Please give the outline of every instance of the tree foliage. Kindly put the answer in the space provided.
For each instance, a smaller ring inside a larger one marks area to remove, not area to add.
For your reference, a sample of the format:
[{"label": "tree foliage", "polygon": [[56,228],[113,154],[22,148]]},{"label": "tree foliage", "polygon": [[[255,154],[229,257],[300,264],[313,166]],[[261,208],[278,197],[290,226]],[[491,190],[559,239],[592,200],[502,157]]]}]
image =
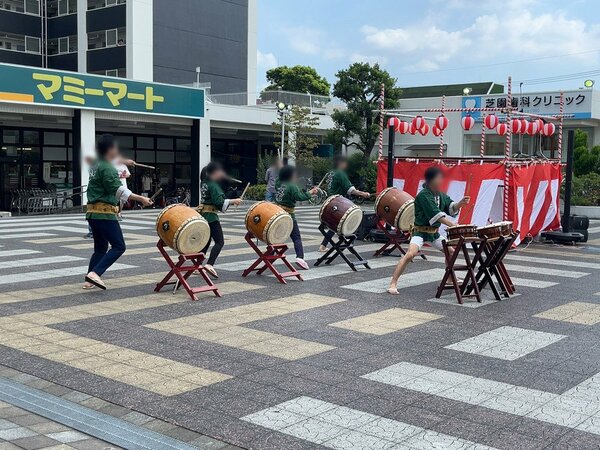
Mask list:
[{"label": "tree foliage", "polygon": [[588,133],[579,129],[575,131],[574,154],[574,172],[575,176],[580,176],[591,173],[600,173],[600,146],[595,146],[590,149],[588,146]]},{"label": "tree foliage", "polygon": [[337,80],[333,88],[333,95],[346,103],[348,110],[339,110],[332,113],[332,118],[346,145],[355,145],[363,154],[366,160],[370,154],[377,140],[379,133],[379,114],[372,111],[378,110],[381,97],[381,84],[385,86],[385,109],[397,108],[400,104],[399,100],[402,92],[396,85],[397,80],[386,71],[380,68],[379,64],[371,65],[367,63],[354,63],[347,69],[337,72]]},{"label": "tree foliage", "polygon": [[281,89],[285,91],[304,93],[309,93],[313,95],[318,95],[329,96],[330,92],[330,84],[325,77],[320,76],[315,69],[309,66],[296,65],[292,67],[282,66],[268,70],[266,74],[267,80],[270,84],[264,90],[276,90]]},{"label": "tree foliage", "polygon": [[[319,117],[310,114],[310,109],[301,107],[294,106],[289,114],[286,118],[285,123],[286,137],[284,151],[286,156],[297,161],[297,163],[310,167],[314,157],[314,150],[319,146],[320,142],[318,135],[318,127],[320,123]],[[273,123],[272,125],[275,131],[275,145],[279,150],[281,146],[281,123]]]}]

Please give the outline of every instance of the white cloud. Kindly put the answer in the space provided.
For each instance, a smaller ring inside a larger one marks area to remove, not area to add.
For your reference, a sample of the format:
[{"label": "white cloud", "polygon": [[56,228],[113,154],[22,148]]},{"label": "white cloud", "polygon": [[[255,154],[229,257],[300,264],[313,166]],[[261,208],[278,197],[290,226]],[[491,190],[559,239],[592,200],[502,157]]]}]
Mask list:
[{"label": "white cloud", "polygon": [[257,49],[257,64],[259,69],[263,71],[271,69],[278,66],[278,62],[276,56],[272,53],[264,53]]},{"label": "white cloud", "polygon": [[388,62],[388,58],[384,56],[376,55],[366,55],[358,53],[352,53],[350,56],[350,62],[353,63],[359,62],[373,64],[377,63],[383,66]]},{"label": "white cloud", "polygon": [[[461,63],[507,61],[551,55],[576,53],[595,48],[600,40],[600,26],[587,24],[581,20],[568,18],[563,11],[539,12],[538,0],[508,0],[505,5],[507,13],[488,11],[490,5],[482,1],[481,13],[463,27],[455,30],[447,26],[440,26],[430,20],[400,28],[379,29],[372,26],[363,26],[361,30],[364,36],[364,41],[373,52],[382,52],[390,57],[402,54],[406,69],[426,71],[445,67],[444,63],[453,60],[455,66]],[[462,8],[467,2],[460,0],[455,0],[450,3],[450,8]],[[589,60],[590,54],[573,56]],[[444,23],[451,23],[445,16]]]}]

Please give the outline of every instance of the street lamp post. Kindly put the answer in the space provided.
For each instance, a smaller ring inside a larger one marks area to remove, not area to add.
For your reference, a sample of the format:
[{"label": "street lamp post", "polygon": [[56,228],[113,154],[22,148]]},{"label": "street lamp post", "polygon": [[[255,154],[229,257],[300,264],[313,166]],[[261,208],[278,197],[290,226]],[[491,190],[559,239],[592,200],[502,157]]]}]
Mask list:
[{"label": "street lamp post", "polygon": [[281,142],[280,146],[279,159],[282,161],[284,157],[285,135],[286,116],[290,114],[292,106],[286,104],[282,102],[277,102],[277,112],[281,121]]}]

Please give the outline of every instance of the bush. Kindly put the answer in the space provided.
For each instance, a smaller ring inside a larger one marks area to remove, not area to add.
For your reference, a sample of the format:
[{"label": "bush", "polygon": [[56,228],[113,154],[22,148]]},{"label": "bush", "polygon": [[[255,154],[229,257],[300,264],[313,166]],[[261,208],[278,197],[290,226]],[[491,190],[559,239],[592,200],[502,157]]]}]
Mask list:
[{"label": "bush", "polygon": [[596,173],[588,173],[588,174],[576,177],[573,178],[572,201],[572,205],[585,206],[600,206],[600,174]]},{"label": "bush", "polygon": [[372,193],[376,193],[377,177],[377,165],[373,163],[373,159],[366,159],[362,153],[355,153],[348,158],[348,175],[353,184],[360,190]]},{"label": "bush", "polygon": [[315,157],[312,161],[311,166],[313,173],[312,179],[315,184],[318,184],[323,178],[332,168],[332,162],[331,158]]},{"label": "bush", "polygon": [[258,201],[266,199],[265,198],[266,191],[267,185],[265,184],[259,184],[257,185],[251,185],[248,189],[246,193],[245,199],[250,200],[254,200]]}]

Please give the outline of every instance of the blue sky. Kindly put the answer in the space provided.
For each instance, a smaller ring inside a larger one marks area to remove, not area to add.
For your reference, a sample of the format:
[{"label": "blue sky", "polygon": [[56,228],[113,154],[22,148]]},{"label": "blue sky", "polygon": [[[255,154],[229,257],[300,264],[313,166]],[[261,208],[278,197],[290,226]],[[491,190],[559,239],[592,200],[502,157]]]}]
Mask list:
[{"label": "blue sky", "polygon": [[[258,89],[266,86],[264,72],[275,65],[312,65],[333,84],[338,70],[356,61],[378,62],[396,78],[400,86],[493,81],[504,83],[510,74],[516,82],[524,81],[523,91],[579,88],[587,77],[600,82],[600,0],[509,0],[504,2],[488,0],[425,0],[421,1],[391,0],[384,2],[369,0],[259,0]],[[527,80],[591,71],[599,73],[548,83],[534,83]],[[373,5],[390,5],[378,10]]]}]

